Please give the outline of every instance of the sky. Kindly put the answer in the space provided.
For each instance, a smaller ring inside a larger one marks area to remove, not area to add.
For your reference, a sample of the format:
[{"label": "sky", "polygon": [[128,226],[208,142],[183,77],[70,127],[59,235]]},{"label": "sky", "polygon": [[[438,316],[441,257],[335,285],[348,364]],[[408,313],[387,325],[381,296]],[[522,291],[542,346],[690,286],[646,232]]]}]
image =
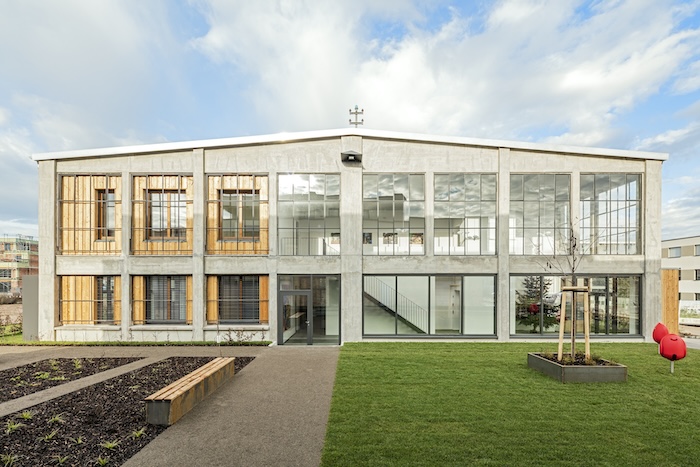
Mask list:
[{"label": "sky", "polygon": [[664,152],[671,156],[663,165],[662,239],[700,235],[700,0],[605,0],[591,1],[557,0],[446,1],[436,0],[60,0],[0,0],[0,234],[37,235],[38,170],[30,155],[45,152],[348,127],[348,110],[358,104],[364,111],[364,128],[455,136]]}]

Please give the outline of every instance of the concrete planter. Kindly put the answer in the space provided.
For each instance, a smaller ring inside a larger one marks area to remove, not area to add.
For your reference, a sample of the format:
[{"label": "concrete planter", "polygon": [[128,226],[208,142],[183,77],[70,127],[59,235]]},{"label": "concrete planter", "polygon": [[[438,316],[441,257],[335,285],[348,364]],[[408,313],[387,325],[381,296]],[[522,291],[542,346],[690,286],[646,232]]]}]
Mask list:
[{"label": "concrete planter", "polygon": [[584,365],[563,365],[555,361],[548,360],[537,353],[528,353],[528,367],[532,368],[563,383],[575,382],[579,383],[594,382],[627,382],[627,366],[619,364],[612,364],[604,366]]}]

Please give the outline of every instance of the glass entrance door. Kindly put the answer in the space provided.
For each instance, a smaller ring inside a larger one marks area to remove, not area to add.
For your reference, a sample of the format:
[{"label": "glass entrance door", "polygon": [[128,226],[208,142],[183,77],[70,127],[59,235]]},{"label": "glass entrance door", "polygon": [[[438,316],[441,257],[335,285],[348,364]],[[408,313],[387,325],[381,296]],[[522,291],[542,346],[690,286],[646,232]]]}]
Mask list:
[{"label": "glass entrance door", "polygon": [[280,324],[279,331],[278,342],[285,344],[306,344],[311,345],[313,342],[313,314],[310,307],[311,301],[311,292],[293,291],[295,292],[280,292],[279,303],[279,320]]}]

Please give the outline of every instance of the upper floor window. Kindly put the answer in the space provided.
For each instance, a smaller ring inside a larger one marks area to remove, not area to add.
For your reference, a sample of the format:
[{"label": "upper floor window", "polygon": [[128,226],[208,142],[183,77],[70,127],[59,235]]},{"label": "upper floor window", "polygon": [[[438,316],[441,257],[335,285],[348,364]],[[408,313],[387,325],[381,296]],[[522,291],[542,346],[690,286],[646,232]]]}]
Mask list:
[{"label": "upper floor window", "polygon": [[114,238],[116,230],[116,204],[115,191],[112,189],[102,189],[97,191],[97,235],[99,239],[105,240]]},{"label": "upper floor window", "polygon": [[496,174],[437,174],[435,178],[434,203],[434,255],[493,255],[496,251]]},{"label": "upper floor window", "polygon": [[510,178],[510,201],[509,234],[510,254],[519,255],[536,255],[569,254],[570,246],[570,174],[512,174]]},{"label": "upper floor window", "polygon": [[268,225],[269,221],[268,198],[268,177],[264,175],[217,175],[209,177],[208,209],[207,214],[207,254],[266,254],[268,250]]},{"label": "upper floor window", "polygon": [[[60,179],[58,199],[59,214],[57,248],[59,254],[118,254],[121,250],[121,177],[116,175],[62,175]],[[22,245],[23,250],[30,250],[29,246]]]},{"label": "upper floor window", "polygon": [[364,174],[363,179],[363,255],[424,255],[425,212],[424,174]]},{"label": "upper floor window", "polygon": [[[677,258],[681,257],[681,247],[670,247],[668,250],[668,257],[671,258]],[[697,255],[697,250],[696,253]]]},{"label": "upper floor window", "polygon": [[279,174],[278,179],[278,234],[280,255],[339,255],[341,246],[340,217],[340,174]]},{"label": "upper floor window", "polygon": [[582,252],[586,254],[641,254],[641,240],[640,236],[641,228],[641,176],[637,174],[581,174],[581,223],[580,227]]},{"label": "upper floor window", "polygon": [[696,256],[700,256],[700,245],[695,245],[694,251],[694,255]]},{"label": "upper floor window", "polygon": [[177,175],[135,176],[133,181],[132,254],[191,254],[193,237],[192,229],[193,221],[192,217],[193,183],[191,176]]}]

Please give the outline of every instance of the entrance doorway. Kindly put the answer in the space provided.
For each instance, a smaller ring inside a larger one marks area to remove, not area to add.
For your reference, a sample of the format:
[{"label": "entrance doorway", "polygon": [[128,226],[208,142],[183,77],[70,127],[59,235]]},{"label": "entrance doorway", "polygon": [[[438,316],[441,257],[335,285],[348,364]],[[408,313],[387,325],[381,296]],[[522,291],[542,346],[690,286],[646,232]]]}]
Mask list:
[{"label": "entrance doorway", "polygon": [[330,276],[290,275],[288,276],[278,276],[278,280],[280,289],[278,295],[278,345],[290,344],[312,345],[327,344],[335,345],[339,344],[339,307],[340,281],[338,276]]}]

